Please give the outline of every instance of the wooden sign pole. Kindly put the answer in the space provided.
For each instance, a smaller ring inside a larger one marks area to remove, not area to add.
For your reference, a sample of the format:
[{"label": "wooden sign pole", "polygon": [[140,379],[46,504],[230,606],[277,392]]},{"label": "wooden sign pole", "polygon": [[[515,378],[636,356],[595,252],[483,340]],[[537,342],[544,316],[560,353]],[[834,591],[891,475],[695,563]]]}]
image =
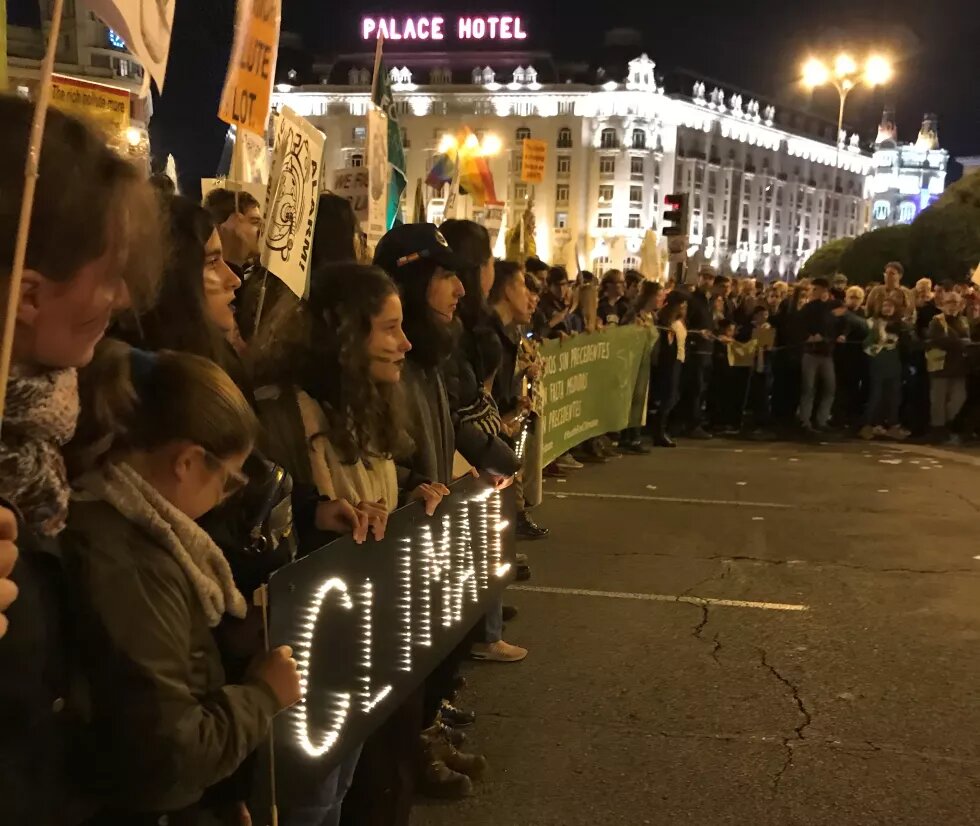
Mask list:
[{"label": "wooden sign pole", "polygon": [[64,0],[52,0],[52,20],[45,55],[42,63],[26,161],[24,187],[21,204],[14,256],[11,269],[2,342],[0,346],[0,429],[3,421],[12,354],[14,335],[32,213],[46,118],[51,99],[53,70],[60,32]]}]

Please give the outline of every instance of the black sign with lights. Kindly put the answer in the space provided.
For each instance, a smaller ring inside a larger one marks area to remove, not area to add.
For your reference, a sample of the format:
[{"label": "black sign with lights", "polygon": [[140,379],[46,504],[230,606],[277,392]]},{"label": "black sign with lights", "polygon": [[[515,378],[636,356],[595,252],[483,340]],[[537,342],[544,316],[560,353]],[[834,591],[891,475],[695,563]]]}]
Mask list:
[{"label": "black sign with lights", "polygon": [[384,539],[357,545],[350,539],[339,540],[276,572],[269,582],[270,644],[292,646],[300,671],[304,695],[302,702],[277,717],[274,730],[276,787],[280,807],[297,796],[306,796],[353,748],[364,741],[457,646],[511,579],[515,538],[513,489],[497,493],[480,480],[468,477],[454,485],[434,517],[427,517],[418,503],[391,514]]}]

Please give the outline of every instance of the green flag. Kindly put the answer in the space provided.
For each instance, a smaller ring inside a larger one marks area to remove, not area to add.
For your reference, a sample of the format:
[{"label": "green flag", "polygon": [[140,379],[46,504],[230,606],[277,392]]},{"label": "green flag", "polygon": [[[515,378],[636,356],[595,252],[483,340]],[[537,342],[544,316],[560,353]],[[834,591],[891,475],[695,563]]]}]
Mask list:
[{"label": "green flag", "polygon": [[387,225],[389,229],[393,226],[399,214],[401,199],[406,186],[405,160],[401,129],[398,121],[391,88],[390,74],[385,70],[383,62],[379,61],[376,69],[372,91],[372,102],[386,113],[388,120],[388,160],[391,171],[388,190]]}]

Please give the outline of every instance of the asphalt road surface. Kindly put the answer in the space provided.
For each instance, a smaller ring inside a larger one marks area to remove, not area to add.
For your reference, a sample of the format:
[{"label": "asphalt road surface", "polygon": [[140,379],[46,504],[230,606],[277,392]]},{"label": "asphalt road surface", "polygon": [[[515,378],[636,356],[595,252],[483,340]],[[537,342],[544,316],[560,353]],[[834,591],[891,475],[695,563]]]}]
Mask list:
[{"label": "asphalt road surface", "polygon": [[480,714],[469,739],[491,762],[492,775],[468,800],[450,803],[421,801],[412,826],[547,826],[671,824],[970,826],[980,818],[980,457],[916,447],[765,445],[715,441],[586,468],[562,482],[549,481],[536,518],[553,531],[547,541],[520,545],[530,555],[534,578],[507,596],[521,610],[504,637],[531,650],[520,665],[469,665],[470,686],[461,702]]}]

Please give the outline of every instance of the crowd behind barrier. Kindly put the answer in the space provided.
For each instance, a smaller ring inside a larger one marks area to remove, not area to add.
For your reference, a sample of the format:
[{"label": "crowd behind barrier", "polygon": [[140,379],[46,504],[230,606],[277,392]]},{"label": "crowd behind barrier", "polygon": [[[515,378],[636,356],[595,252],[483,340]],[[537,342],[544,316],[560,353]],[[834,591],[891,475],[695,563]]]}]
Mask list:
[{"label": "crowd behind barrier", "polygon": [[[868,291],[822,280],[765,285],[702,271],[693,285],[659,285],[636,271],[570,275],[538,260],[494,261],[488,230],[470,221],[395,226],[366,262],[351,204],[332,194],[321,196],[304,300],[255,264],[264,220],[254,199],[215,189],[202,207],[177,194],[164,177],[148,182],[83,123],[52,110],[47,121],[24,279],[17,301],[14,355],[0,449],[0,826],[202,826],[280,823],[284,826],[407,824],[416,794],[453,799],[473,794],[490,766],[466,741],[476,714],[459,706],[462,661],[520,663],[530,652],[503,637],[517,611],[504,603],[506,583],[531,577],[530,560],[513,545],[549,536],[533,516],[545,479],[673,444],[673,431],[704,440],[717,431],[763,438],[788,433],[823,439],[829,427],[851,428],[863,438],[906,438],[912,431],[954,441],[980,426],[980,385],[973,355],[980,306],[970,286],[922,283],[908,290],[898,264],[886,267],[883,283]],[[0,96],[0,263],[12,260],[32,105]]]}]

